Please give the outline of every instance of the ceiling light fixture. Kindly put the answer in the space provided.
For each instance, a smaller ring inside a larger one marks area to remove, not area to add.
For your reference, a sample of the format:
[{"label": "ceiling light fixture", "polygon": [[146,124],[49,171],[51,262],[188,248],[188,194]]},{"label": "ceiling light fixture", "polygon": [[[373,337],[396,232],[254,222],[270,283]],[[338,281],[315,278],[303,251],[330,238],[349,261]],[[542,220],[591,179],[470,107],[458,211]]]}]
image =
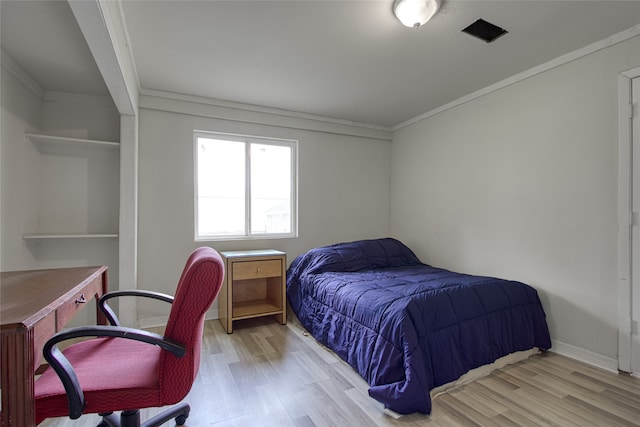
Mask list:
[{"label": "ceiling light fixture", "polygon": [[440,4],[440,0],[395,0],[393,7],[394,14],[400,21],[405,26],[414,28],[418,28],[430,20],[437,11]]}]

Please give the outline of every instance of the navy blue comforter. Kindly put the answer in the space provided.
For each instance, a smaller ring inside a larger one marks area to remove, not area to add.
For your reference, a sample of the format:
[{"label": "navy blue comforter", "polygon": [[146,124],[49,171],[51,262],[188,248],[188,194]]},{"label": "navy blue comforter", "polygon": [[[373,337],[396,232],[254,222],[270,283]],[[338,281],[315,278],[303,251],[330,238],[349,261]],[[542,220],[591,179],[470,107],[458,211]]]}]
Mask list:
[{"label": "navy blue comforter", "polygon": [[330,348],[355,369],[370,384],[369,395],[398,413],[424,412],[428,414],[431,410],[430,390],[458,378],[471,369],[490,363],[510,353],[535,347],[547,350],[551,345],[545,314],[535,289],[520,282],[461,274],[423,264],[410,249],[395,239],[386,238],[345,243],[314,249],[296,258],[290,266],[287,276],[287,294],[290,304],[304,327],[320,342]]}]

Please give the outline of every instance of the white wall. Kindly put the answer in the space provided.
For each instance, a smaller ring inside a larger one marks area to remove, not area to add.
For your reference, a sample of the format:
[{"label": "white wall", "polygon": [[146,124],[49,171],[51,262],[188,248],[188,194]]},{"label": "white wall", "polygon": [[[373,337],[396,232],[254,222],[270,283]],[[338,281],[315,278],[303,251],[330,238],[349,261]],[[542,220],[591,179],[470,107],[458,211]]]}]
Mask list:
[{"label": "white wall", "polygon": [[609,363],[617,361],[618,320],[617,315],[617,190],[617,81],[619,73],[640,65],[640,37],[635,37],[400,129],[395,132],[392,145],[391,234],[407,242],[425,263],[469,273],[498,276],[527,282],[539,290],[555,344],[573,346]]},{"label": "white wall", "polygon": [[22,237],[25,230],[37,228],[39,214],[38,209],[39,191],[41,179],[40,158],[38,154],[27,150],[24,134],[38,129],[42,119],[42,101],[40,97],[21,83],[15,76],[3,68],[0,73],[1,77],[1,146],[1,203],[2,211],[0,215],[2,219],[0,232],[1,238],[0,258],[3,271],[19,270],[31,267],[34,261]]},{"label": "white wall", "polygon": [[[47,155],[41,155],[44,179],[41,185],[42,193],[40,208],[40,229],[44,231],[56,231],[74,233],[119,233],[119,149],[97,149],[93,147],[88,149],[58,150],[49,148]],[[120,117],[110,97],[104,97],[46,92],[43,104],[42,134],[63,136],[113,142],[119,142]],[[109,288],[117,290],[117,249],[113,249],[116,238],[103,242],[88,242],[91,246],[110,246],[108,262],[112,278]],[[77,251],[72,248],[81,242],[66,242],[71,244],[69,256],[73,259],[94,259],[84,251]],[[61,245],[63,241],[56,241],[54,245]]]},{"label": "white wall", "polygon": [[120,116],[113,102],[109,96],[98,96],[52,92],[46,92],[43,102],[43,115],[41,128],[48,134],[96,140],[118,142],[120,138]]},{"label": "white wall", "polygon": [[[209,105],[143,96],[141,100],[139,146],[139,220],[138,287],[173,293],[188,254],[196,247],[206,245],[221,251],[228,250],[273,248],[287,252],[289,263],[300,253],[317,246],[351,240],[387,236],[389,231],[390,133],[291,117],[236,110]],[[299,239],[194,242],[194,203],[193,130],[226,132],[298,140]],[[169,312],[161,305],[139,301],[140,324],[151,324]]]},{"label": "white wall", "polygon": [[[116,151],[98,154],[46,148],[46,153],[40,151],[25,139],[25,132],[117,141],[119,132],[119,116],[112,102],[81,95],[37,93],[29,89],[8,70],[3,67],[2,72],[1,126],[2,130],[1,148],[2,152],[1,185],[2,211],[0,261],[4,271],[98,265],[107,265],[109,269],[109,285],[112,290],[118,288],[118,239],[46,239],[25,240],[22,235],[36,233],[63,233],[118,232],[119,157]],[[94,315],[85,309],[85,314],[74,319],[72,325],[93,323]]]}]

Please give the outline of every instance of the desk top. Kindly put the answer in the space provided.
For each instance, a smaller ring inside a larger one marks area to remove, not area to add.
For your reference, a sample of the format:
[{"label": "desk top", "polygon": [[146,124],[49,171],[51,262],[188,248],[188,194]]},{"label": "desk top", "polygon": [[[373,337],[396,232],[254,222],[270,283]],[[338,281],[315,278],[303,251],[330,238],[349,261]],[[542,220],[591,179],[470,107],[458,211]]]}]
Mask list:
[{"label": "desk top", "polygon": [[7,330],[34,326],[36,322],[49,314],[63,301],[67,299],[67,295],[83,289],[87,282],[93,280],[107,270],[107,266],[94,266],[92,267],[83,267],[37,270],[5,272],[0,273],[0,312],[1,330]]}]

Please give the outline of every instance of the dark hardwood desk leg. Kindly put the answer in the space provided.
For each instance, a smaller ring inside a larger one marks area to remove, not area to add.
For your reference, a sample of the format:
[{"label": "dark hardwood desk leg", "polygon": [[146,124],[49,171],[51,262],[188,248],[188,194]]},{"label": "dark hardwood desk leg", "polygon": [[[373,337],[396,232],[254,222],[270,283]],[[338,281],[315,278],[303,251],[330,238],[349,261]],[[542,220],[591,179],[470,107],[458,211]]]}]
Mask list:
[{"label": "dark hardwood desk leg", "polygon": [[21,329],[20,330],[2,331],[0,344],[1,348],[1,368],[2,412],[2,427],[24,427],[35,426],[34,373],[34,329]]},{"label": "dark hardwood desk leg", "polygon": [[98,300],[100,297],[108,292],[107,269],[102,274],[101,292],[100,296],[99,294],[94,295],[95,302],[96,320],[96,325],[108,325],[107,319],[105,315],[98,307]]}]

